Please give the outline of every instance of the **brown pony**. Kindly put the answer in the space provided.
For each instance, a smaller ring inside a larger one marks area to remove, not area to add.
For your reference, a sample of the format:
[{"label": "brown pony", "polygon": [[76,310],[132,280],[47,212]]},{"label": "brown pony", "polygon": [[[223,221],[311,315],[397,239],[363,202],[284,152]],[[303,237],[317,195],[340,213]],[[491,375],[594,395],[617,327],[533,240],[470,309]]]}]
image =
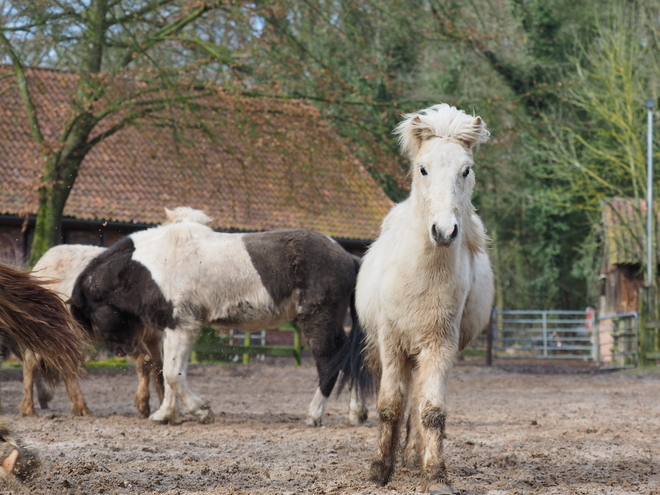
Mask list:
[{"label": "brown pony", "polygon": [[[21,346],[41,356],[42,362],[43,376],[56,381],[72,374],[79,374],[82,370],[84,344],[83,332],[72,318],[66,306],[56,294],[47,288],[48,282],[36,280],[27,273],[0,263],[0,328]],[[21,477],[27,477],[35,468],[37,463],[31,454],[16,442],[3,424],[0,428],[0,474],[14,473]]]}]

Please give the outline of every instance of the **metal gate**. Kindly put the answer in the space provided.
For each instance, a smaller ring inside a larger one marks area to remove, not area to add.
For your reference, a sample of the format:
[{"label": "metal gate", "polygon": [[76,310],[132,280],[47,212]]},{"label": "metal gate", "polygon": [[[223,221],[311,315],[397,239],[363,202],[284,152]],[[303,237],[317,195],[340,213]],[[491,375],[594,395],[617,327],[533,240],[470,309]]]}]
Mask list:
[{"label": "metal gate", "polygon": [[558,359],[594,359],[597,351],[594,335],[594,322],[595,312],[591,307],[584,311],[544,310],[501,310],[497,308],[493,311],[493,356],[500,358],[535,358]]}]

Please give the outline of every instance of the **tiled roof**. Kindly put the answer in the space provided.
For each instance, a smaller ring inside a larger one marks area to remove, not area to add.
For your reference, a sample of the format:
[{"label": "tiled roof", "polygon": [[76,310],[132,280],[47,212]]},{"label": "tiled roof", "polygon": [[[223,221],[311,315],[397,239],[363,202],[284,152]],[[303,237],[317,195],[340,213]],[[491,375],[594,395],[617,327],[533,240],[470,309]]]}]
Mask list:
[{"label": "tiled roof", "polygon": [[[212,227],[222,230],[253,231],[287,228],[307,228],[340,238],[370,240],[378,235],[380,223],[393,204],[312,106],[298,101],[240,97],[220,92],[208,106],[221,109],[212,113],[213,121],[204,132],[197,126],[181,126],[175,136],[171,130],[148,123],[126,128],[95,146],[85,159],[63,214],[77,219],[145,223],[161,222],[164,207],[189,206],[203,210],[213,218]],[[37,147],[29,136],[27,122],[14,78],[0,78],[0,171],[3,179],[0,194],[0,213],[30,215],[36,212],[36,187],[41,167]],[[30,69],[29,79],[45,138],[53,143],[69,113],[68,101],[75,84],[75,75],[47,69]]]},{"label": "tiled roof", "polygon": [[[646,201],[618,197],[605,200],[602,206],[608,264],[613,265],[617,264],[624,265],[642,264],[646,259],[646,214],[647,210]],[[656,240],[658,235],[657,228],[657,212],[656,215]],[[656,250],[660,247],[660,243],[656,242]]]}]

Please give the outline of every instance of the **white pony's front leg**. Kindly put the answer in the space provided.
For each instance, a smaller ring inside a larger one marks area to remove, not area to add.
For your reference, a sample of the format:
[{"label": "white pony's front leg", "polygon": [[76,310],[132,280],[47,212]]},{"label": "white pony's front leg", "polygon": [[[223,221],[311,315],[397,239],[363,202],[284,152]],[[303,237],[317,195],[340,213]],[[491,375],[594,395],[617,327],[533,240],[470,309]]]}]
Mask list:
[{"label": "white pony's front leg", "polygon": [[458,351],[458,328],[451,328],[452,339],[430,346],[419,354],[418,361],[419,396],[414,398],[413,403],[418,409],[410,413],[421,420],[421,432],[425,449],[422,455],[422,467],[431,492],[440,494],[452,493],[448,481],[443,454],[443,440],[445,431],[446,411],[446,385],[453,366],[453,361]]},{"label": "white pony's front leg", "polygon": [[165,396],[159,409],[150,416],[150,420],[157,422],[173,422],[176,416],[176,404],[177,398],[181,400],[184,410],[193,415],[202,423],[212,422],[213,414],[208,404],[189,389],[187,381],[187,365],[197,331],[197,328],[182,328],[176,329],[166,329],[163,344],[163,373],[165,389]]},{"label": "white pony's front leg", "polygon": [[310,404],[308,413],[306,421],[306,424],[310,426],[322,426],[322,420],[328,398],[324,397],[319,387],[318,387]]}]

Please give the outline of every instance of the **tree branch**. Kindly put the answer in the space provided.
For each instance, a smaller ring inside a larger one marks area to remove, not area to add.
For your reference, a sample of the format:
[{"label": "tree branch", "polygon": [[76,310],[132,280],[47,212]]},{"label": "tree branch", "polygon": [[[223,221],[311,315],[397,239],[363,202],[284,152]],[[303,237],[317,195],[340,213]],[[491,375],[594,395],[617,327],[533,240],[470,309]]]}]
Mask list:
[{"label": "tree branch", "polygon": [[31,135],[36,142],[41,145],[45,142],[39,122],[36,109],[29,89],[25,70],[18,56],[11,45],[4,32],[0,31],[0,45],[3,45],[12,62],[15,74],[17,79],[19,91],[27,114]]},{"label": "tree branch", "polygon": [[163,27],[156,33],[152,36],[145,39],[137,46],[132,49],[127,51],[118,67],[125,67],[130,64],[138,53],[143,53],[160,42],[168,39],[179,32],[185,27],[212,9],[212,5],[204,4],[179,20],[169,23]]}]

